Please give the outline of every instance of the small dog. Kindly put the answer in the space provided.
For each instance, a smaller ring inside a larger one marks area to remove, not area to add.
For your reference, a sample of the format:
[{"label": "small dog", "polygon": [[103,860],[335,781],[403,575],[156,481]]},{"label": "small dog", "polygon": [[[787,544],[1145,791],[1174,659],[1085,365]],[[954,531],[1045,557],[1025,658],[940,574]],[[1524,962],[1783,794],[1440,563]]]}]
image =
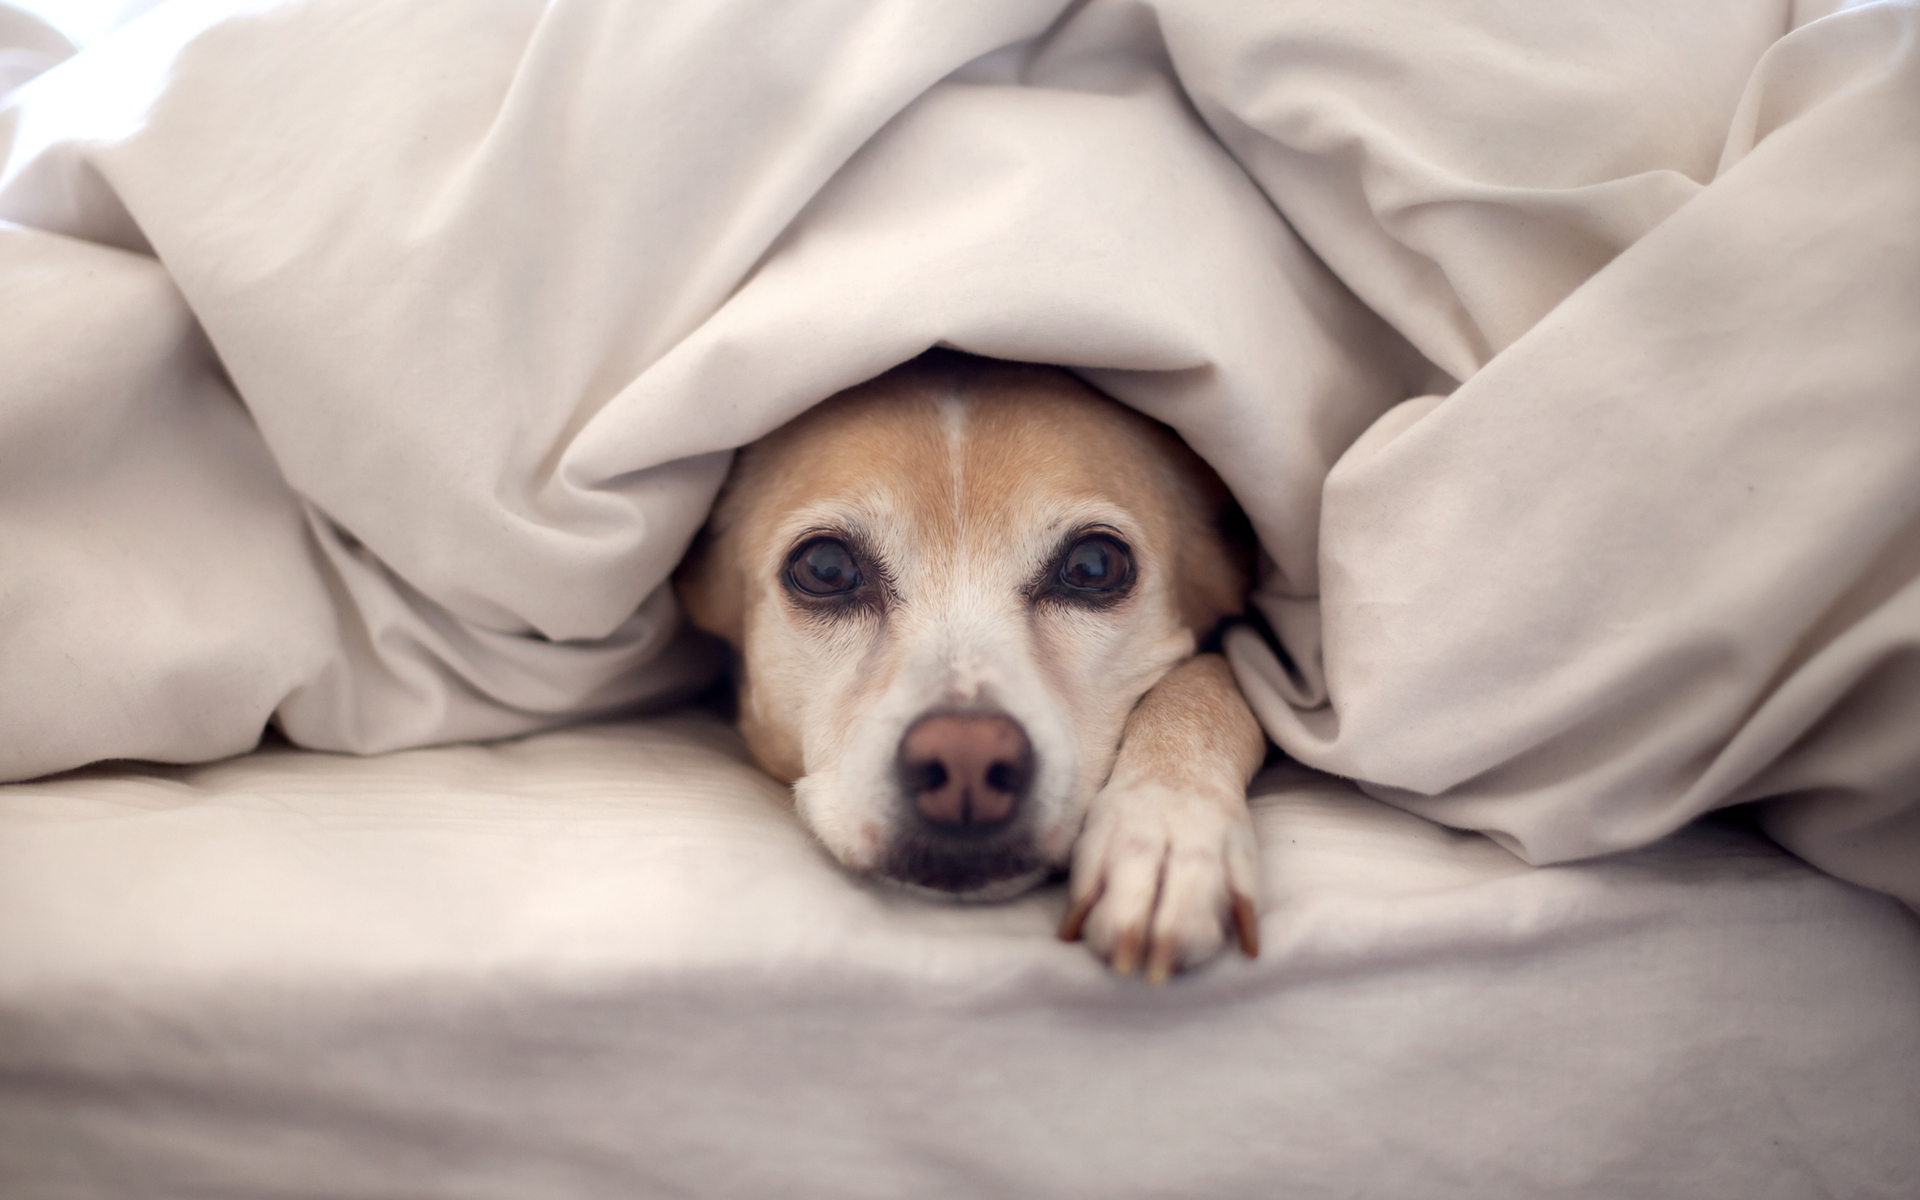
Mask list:
[{"label": "small dog", "polygon": [[935,351],[824,402],[740,452],[707,526],[675,577],[691,620],[737,649],[740,730],[760,767],[793,787],[801,819],[847,868],[952,895],[996,899],[1024,890],[1071,862],[1070,902],[1060,935],[1086,942],[1117,971],[1161,981],[1218,954],[1230,926],[1246,955],[1257,954],[1257,853],[1245,791],[1267,745],[1223,658],[1195,649],[1223,620],[1242,613],[1249,583],[1250,539],[1233,534],[1239,511],[1215,474],[1169,430],[1095,391],[1065,371]]}]

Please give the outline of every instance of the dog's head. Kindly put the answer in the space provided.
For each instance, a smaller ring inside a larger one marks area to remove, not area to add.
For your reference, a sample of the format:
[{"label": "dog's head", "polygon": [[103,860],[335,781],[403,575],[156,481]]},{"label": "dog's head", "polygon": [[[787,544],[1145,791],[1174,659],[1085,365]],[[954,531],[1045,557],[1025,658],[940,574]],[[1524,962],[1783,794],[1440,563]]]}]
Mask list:
[{"label": "dog's head", "polygon": [[739,653],[740,728],[761,767],[793,785],[800,814],[819,840],[848,867],[943,891],[984,895],[1016,892],[1067,861],[1090,801],[1106,780],[1129,714],[1142,695],[1244,601],[1248,566],[1244,542],[1228,533],[1236,509],[1215,475],[1167,429],[1093,391],[1065,371],[934,353],[830,399],[741,452],[709,525],[675,579],[694,623],[729,640]]}]

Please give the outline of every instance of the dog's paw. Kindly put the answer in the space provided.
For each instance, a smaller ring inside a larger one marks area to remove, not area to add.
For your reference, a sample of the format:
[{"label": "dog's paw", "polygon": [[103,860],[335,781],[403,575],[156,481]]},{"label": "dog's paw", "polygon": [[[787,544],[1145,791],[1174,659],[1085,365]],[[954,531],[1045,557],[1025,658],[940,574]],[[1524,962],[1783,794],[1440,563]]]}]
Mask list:
[{"label": "dog's paw", "polygon": [[1258,955],[1256,840],[1243,793],[1235,797],[1203,795],[1152,782],[1106,788],[1095,800],[1073,858],[1068,911],[1059,934],[1065,941],[1083,939],[1121,975],[1144,966],[1146,979],[1156,983],[1212,959],[1223,949],[1229,927],[1247,956]]}]

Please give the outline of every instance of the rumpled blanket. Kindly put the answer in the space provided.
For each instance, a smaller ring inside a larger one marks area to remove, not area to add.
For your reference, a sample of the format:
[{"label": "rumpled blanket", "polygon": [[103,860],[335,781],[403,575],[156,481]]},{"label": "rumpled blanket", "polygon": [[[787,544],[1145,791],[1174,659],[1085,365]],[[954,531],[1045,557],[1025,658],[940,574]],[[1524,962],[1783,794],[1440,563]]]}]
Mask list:
[{"label": "rumpled blanket", "polygon": [[1228,652],[1262,723],[1287,753],[1429,818],[1488,833],[1534,863],[1642,846],[1708,810],[1752,800],[1773,837],[1831,872],[1920,904],[1920,14],[1914,4],[1699,0],[1520,6],[1487,0],[503,0],[170,0],[11,92],[0,122],[0,778],[26,778],[110,757],[200,761],[248,750],[270,720],[300,745],[358,752],[507,735],[689,693],[715,666],[679,629],[665,579],[703,518],[735,447],[929,345],[1060,364],[1179,431],[1233,487],[1267,551],[1255,606],[1268,629],[1232,632]]}]

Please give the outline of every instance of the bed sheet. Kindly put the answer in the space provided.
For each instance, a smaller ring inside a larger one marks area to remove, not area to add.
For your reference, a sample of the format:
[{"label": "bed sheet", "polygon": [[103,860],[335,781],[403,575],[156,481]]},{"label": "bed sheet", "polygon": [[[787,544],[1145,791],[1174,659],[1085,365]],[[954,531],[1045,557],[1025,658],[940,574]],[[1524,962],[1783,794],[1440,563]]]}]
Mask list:
[{"label": "bed sheet", "polygon": [[512,741],[355,758],[277,747],[197,768],[109,765],[0,789],[0,1193],[12,1198],[839,1196],[1740,1197],[1920,1195],[1920,921],[1896,901],[1819,874],[1735,823],[1698,826],[1641,850],[1576,865],[1530,868],[1482,836],[1446,830],[1295,765],[1269,767],[1252,790],[1264,857],[1263,956],[1224,962],[1160,988],[1112,977],[1081,948],[1055,941],[1060,888],[990,907],[936,903],[850,878],[814,847],[723,722],[700,713],[572,728]]}]

